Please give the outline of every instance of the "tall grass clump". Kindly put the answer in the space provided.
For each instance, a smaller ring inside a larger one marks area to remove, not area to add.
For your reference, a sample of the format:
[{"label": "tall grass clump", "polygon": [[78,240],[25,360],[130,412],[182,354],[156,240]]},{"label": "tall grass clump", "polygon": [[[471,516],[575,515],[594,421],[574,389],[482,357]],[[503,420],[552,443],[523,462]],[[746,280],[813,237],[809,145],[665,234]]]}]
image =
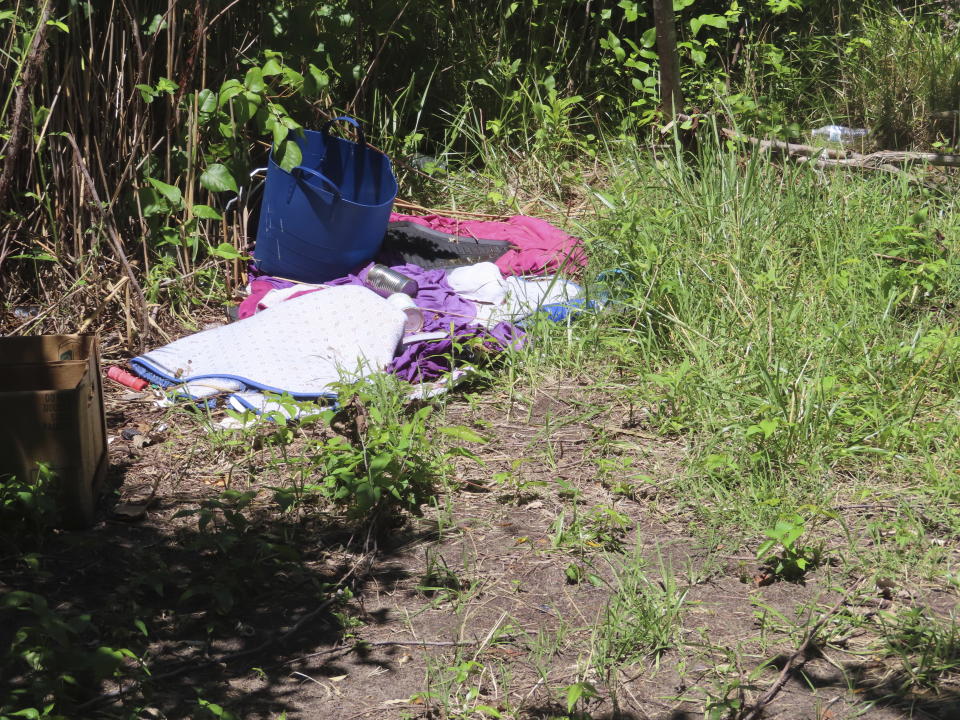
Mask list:
[{"label": "tall grass clump", "polygon": [[958,432],[960,339],[954,299],[960,285],[955,236],[960,224],[955,199],[935,199],[896,179],[838,175],[825,177],[805,167],[775,165],[761,153],[745,158],[713,140],[695,157],[674,155],[652,162],[642,154],[614,158],[610,190],[598,194],[605,214],[590,247],[599,266],[621,268],[631,280],[596,341],[616,375],[641,379],[649,423],[662,432],[690,437],[695,451],[688,489],[750,521],[782,511],[782,503],[823,503],[837,487],[837,478],[919,463],[936,454],[950,454]]},{"label": "tall grass clump", "polygon": [[960,40],[955,19],[926,15],[906,15],[896,11],[871,9],[864,12],[858,34],[850,40],[839,57],[842,71],[841,92],[847,115],[852,120],[872,128],[876,145],[886,148],[901,148],[926,145],[946,139],[952,145],[956,140],[956,117],[948,114],[960,111]]}]

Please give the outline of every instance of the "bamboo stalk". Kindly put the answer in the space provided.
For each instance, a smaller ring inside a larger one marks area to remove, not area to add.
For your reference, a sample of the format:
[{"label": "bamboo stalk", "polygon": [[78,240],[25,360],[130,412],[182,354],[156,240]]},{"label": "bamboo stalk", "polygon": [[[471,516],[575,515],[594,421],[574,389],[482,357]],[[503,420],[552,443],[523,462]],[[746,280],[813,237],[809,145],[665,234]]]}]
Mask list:
[{"label": "bamboo stalk", "polygon": [[[148,312],[144,295],[135,273],[128,260],[112,216],[112,206],[103,207],[76,142],[72,134],[65,135],[73,149],[76,163],[84,177],[90,198],[94,205],[98,210],[117,258],[130,279],[130,285],[134,290],[143,322],[140,330],[146,333]],[[128,345],[132,345],[130,313],[128,308],[127,315],[127,325]],[[129,290],[127,306],[129,308]],[[141,346],[143,341],[143,335],[141,335]]]}]

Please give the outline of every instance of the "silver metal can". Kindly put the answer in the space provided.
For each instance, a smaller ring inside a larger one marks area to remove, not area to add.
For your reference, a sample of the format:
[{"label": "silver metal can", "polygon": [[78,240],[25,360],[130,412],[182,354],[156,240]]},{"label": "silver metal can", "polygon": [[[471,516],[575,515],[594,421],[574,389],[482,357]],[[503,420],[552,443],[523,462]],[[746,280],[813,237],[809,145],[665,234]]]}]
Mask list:
[{"label": "silver metal can", "polygon": [[395,293],[402,293],[412,297],[416,296],[419,289],[418,283],[413,279],[380,264],[374,264],[362,279],[365,285],[378,294],[385,297]]}]

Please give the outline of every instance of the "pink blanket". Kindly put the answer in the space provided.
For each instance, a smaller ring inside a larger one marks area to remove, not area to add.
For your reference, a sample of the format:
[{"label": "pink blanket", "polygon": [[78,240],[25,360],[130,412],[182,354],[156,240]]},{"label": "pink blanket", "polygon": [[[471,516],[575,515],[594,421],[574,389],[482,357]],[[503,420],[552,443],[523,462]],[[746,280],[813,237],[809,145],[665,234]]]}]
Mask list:
[{"label": "pink blanket", "polygon": [[495,262],[504,275],[564,274],[569,277],[575,276],[586,266],[587,258],[579,240],[547,222],[537,218],[521,215],[513,216],[502,222],[496,221],[461,220],[435,215],[417,216],[392,213],[390,221],[408,221],[420,224],[441,232],[479,239],[509,241],[514,247]]}]

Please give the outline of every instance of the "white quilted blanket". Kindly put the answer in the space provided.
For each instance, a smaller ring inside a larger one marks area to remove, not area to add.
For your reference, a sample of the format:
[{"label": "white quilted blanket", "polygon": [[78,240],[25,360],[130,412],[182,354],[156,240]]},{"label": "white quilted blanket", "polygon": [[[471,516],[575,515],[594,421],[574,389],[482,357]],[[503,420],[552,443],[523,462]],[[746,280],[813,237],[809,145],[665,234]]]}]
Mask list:
[{"label": "white quilted blanket", "polygon": [[238,322],[191,335],[135,358],[130,364],[137,374],[164,387],[180,386],[185,394],[199,398],[217,393],[253,390],[287,393],[296,398],[332,397],[331,384],[344,379],[355,379],[384,369],[394,356],[404,331],[405,315],[370,290],[357,286],[340,286],[293,298]]}]

